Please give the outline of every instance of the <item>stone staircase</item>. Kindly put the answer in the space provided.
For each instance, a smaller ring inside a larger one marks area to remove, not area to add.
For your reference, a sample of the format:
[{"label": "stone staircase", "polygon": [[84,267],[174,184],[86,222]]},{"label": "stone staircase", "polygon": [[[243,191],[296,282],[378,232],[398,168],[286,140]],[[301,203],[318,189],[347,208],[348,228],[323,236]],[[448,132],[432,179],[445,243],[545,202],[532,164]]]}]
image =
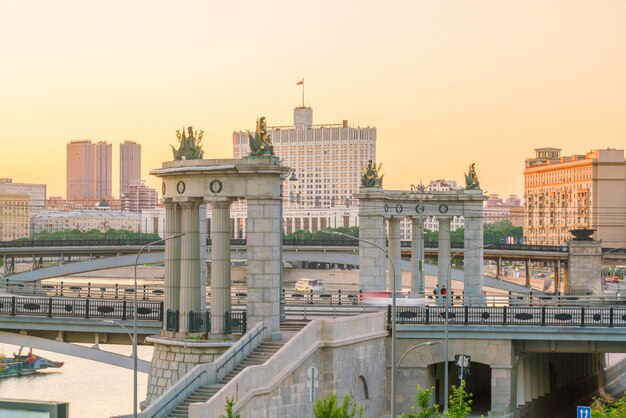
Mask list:
[{"label": "stone staircase", "polygon": [[231,380],[241,371],[247,367],[255,365],[259,365],[264,363],[276,352],[284,345],[285,341],[264,341],[251,353],[217,384],[206,385],[200,387],[190,395],[169,414],[169,418],[177,418],[188,417],[188,408],[191,403],[205,402],[209,399]]}]

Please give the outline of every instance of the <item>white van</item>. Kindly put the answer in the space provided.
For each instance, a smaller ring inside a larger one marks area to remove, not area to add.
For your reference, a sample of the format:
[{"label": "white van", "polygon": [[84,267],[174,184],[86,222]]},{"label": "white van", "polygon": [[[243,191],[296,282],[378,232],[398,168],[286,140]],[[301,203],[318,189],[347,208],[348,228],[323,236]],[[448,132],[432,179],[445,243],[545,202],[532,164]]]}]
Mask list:
[{"label": "white van", "polygon": [[302,278],[303,279],[298,279],[296,283],[294,288],[297,292],[306,293],[310,293],[311,291],[316,292],[321,292],[325,291],[325,286],[323,281],[318,279],[314,279]]}]

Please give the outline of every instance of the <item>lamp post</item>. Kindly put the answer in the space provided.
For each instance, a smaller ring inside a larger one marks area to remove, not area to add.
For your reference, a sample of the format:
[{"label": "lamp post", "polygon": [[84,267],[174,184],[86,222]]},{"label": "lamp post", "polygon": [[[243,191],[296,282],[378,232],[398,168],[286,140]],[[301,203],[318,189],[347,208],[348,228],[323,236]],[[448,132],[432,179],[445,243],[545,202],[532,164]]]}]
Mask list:
[{"label": "lamp post", "polygon": [[134,340],[134,337],[130,330],[124,325],[120,322],[113,320],[103,320],[103,322],[110,324],[115,324],[123,328],[127,333],[128,334],[132,344]]},{"label": "lamp post", "polygon": [[387,249],[374,242],[336,231],[323,231],[323,232],[336,235],[340,235],[361,242],[369,244],[379,249],[385,256],[389,260],[392,271],[391,271],[393,279],[392,288],[392,308],[391,312],[392,322],[391,326],[392,330],[391,341],[391,398],[390,405],[391,417],[395,418],[396,404],[395,400],[396,394],[396,353],[396,281],[395,266],[392,259],[389,255]]},{"label": "lamp post", "polygon": [[416,238],[417,248],[418,267],[417,274],[417,295],[423,297],[425,294],[424,271],[424,254],[423,217],[424,207],[421,203],[425,200],[429,200],[435,195],[430,191],[421,182],[416,186],[411,183],[409,196],[412,198],[417,198],[418,204],[415,211],[418,213],[418,220],[417,237],[413,237],[414,241]]},{"label": "lamp post", "polygon": [[[280,286],[282,289],[283,283],[283,255],[282,251],[283,243],[283,238],[285,234],[284,213],[283,207],[284,205],[284,182],[287,180],[291,182],[298,180],[295,168],[289,168],[289,170],[280,174],[279,178],[280,180],[280,196],[281,200],[280,209],[280,225],[281,229],[280,234],[280,246],[281,250],[280,255]],[[285,304],[283,292],[281,290],[279,308],[279,317],[282,322],[286,318],[285,313]]]},{"label": "lamp post", "polygon": [[451,265],[455,256],[464,252],[486,248],[491,246],[494,244],[488,244],[486,245],[463,249],[455,252],[451,256],[447,267],[448,271],[446,283],[446,287],[449,294],[446,294],[444,299],[445,309],[444,336],[444,411],[444,415],[446,415],[448,411],[449,401],[448,391],[449,381],[449,366],[448,361],[449,339],[448,333],[449,323],[449,309],[450,299],[452,298],[451,281]]},{"label": "lamp post", "polygon": [[397,364],[397,367],[399,367],[403,359],[412,351],[420,347],[425,346],[439,344],[443,343],[440,341],[429,341],[427,342],[421,343],[411,347],[405,352],[403,354],[400,358]]},{"label": "lamp post", "polygon": [[[133,357],[133,417],[136,418],[138,413],[137,408],[138,395],[137,384],[138,371],[137,354],[138,333],[137,322],[138,309],[137,306],[137,292],[138,288],[137,283],[137,267],[140,256],[144,250],[150,246],[162,243],[168,240],[181,237],[186,235],[184,232],[165,238],[153,241],[143,246],[136,255],[134,263],[134,289],[133,293],[134,295],[133,299],[134,303],[133,312],[133,339],[132,337]],[[117,323],[125,328],[121,323]]]}]

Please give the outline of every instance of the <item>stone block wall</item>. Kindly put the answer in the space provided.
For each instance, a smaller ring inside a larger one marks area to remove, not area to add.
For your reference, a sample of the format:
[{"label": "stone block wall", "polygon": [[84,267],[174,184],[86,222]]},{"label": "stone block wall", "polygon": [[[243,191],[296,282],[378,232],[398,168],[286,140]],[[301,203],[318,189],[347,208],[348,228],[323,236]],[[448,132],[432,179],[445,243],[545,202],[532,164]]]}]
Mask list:
[{"label": "stone block wall", "polygon": [[145,405],[148,405],[181,378],[197,364],[201,364],[212,363],[233,344],[230,342],[198,342],[174,340],[170,340],[158,337],[148,337],[147,341],[154,343],[154,351],[152,359],[148,381],[147,394]]},{"label": "stone block wall", "polygon": [[378,418],[385,412],[387,401],[385,390],[386,380],[384,363],[379,360],[385,356],[385,342],[383,337],[379,339],[337,347],[321,348],[303,362],[276,387],[269,393],[255,397],[236,412],[247,418],[287,417],[313,417],[313,404],[310,400],[310,380],[307,376],[307,370],[313,366],[319,370],[319,383],[316,392],[316,399],[321,399],[333,392],[337,394],[339,403],[346,394],[364,408],[363,418]]}]

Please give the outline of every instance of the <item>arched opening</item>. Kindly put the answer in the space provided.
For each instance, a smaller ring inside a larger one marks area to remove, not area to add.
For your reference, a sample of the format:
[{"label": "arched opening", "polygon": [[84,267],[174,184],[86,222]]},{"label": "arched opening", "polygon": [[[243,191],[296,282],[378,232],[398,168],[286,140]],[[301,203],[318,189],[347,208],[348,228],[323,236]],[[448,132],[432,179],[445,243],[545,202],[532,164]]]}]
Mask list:
[{"label": "arched opening", "polygon": [[[465,375],[466,391],[472,394],[472,414],[482,414],[486,416],[491,407],[491,366],[480,363],[470,362],[469,369],[469,373]],[[440,405],[443,411],[445,389],[444,391],[444,363],[440,362],[432,365],[432,373],[435,379],[435,402]],[[449,364],[449,396],[452,396],[452,386],[460,386],[460,381],[459,376],[461,371],[455,362],[451,361]],[[454,402],[453,399],[450,403]]]},{"label": "arched opening", "polygon": [[357,399],[362,400],[368,400],[369,398],[369,394],[367,382],[364,376],[360,375],[359,380],[361,384],[361,389],[360,393],[358,393]]}]

